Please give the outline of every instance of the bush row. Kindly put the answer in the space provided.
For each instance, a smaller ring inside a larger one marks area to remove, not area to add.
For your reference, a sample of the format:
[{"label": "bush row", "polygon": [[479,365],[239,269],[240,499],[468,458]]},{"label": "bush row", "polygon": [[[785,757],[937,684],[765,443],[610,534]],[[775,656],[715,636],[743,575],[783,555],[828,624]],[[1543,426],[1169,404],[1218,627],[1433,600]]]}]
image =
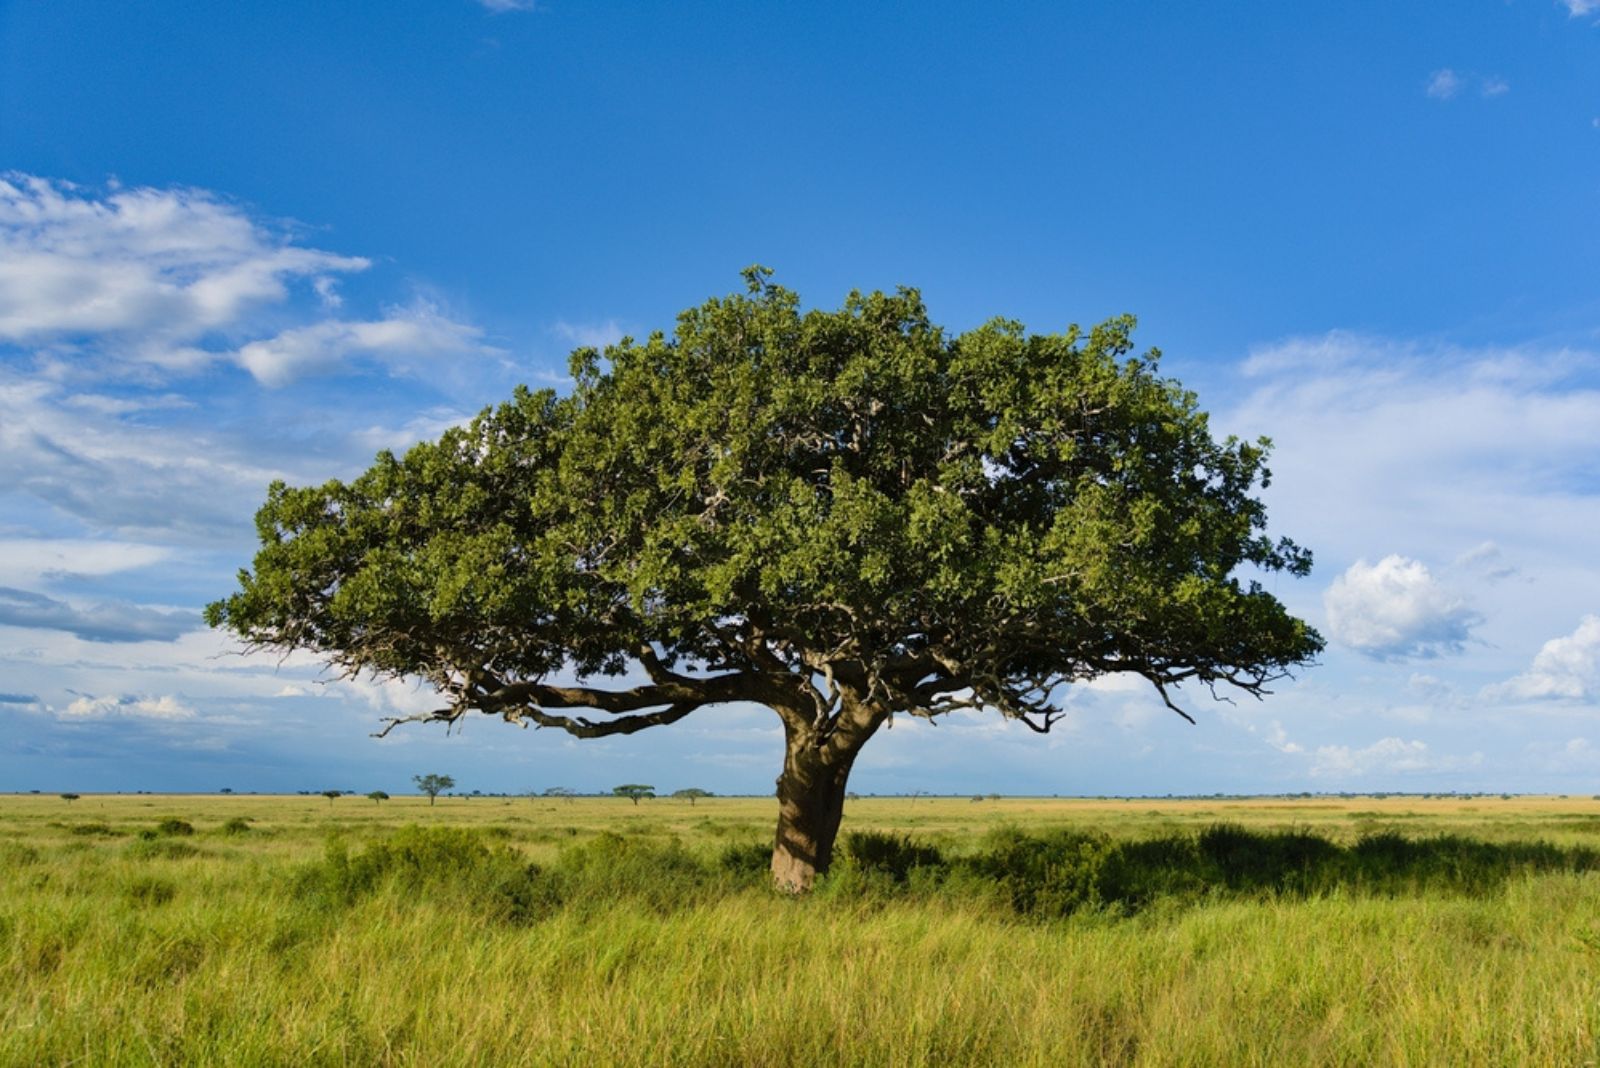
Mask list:
[{"label": "bush row", "polygon": [[[1392,832],[1367,835],[1347,847],[1306,831],[1258,832],[1223,824],[1197,833],[1133,840],[1065,831],[1040,835],[1003,828],[986,836],[974,852],[948,857],[936,846],[890,834],[858,833],[844,837],[832,872],[818,887],[818,897],[870,900],[932,895],[989,902],[1019,914],[1044,918],[1065,916],[1086,909],[1129,915],[1157,902],[1324,894],[1483,893],[1522,873],[1600,870],[1600,851],[1534,842],[1492,843],[1451,835],[1411,839]],[[532,865],[517,850],[468,829],[410,827],[352,852],[343,841],[330,841],[323,859],[296,874],[295,891],[344,906],[377,892],[397,893],[409,899],[457,899],[493,919],[528,923],[558,908],[580,908],[622,901],[663,913],[765,885],[770,846],[758,843],[731,845],[709,858],[679,845],[606,833],[565,850],[549,866]]]}]

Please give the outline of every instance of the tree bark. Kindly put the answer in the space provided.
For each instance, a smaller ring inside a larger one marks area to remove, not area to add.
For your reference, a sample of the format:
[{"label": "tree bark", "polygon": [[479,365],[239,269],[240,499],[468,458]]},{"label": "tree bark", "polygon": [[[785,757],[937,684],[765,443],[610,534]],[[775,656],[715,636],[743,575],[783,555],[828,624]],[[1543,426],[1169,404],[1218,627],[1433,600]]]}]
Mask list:
[{"label": "tree bark", "polygon": [[786,729],[786,753],[783,771],[777,781],[779,815],[771,869],[776,888],[792,894],[810,891],[818,875],[828,872],[842,816],[849,773],[859,750],[887,715],[859,707],[853,723],[819,742],[814,731],[789,724]]}]

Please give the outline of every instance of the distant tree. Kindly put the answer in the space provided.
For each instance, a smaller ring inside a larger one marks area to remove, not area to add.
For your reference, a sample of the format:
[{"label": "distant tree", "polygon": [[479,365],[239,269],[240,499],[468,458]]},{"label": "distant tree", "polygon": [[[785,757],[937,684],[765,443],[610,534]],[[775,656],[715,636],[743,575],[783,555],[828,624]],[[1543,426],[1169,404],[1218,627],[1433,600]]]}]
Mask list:
[{"label": "distant tree", "polygon": [[344,793],[344,791],[332,789],[321,791],[321,794],[329,800],[331,806],[333,801]]},{"label": "distant tree", "polygon": [[455,783],[452,777],[445,775],[431,774],[413,776],[413,780],[420,791],[429,797],[431,807],[435,802],[437,795],[454,787]]},{"label": "distant tree", "polygon": [[715,796],[709,791],[695,787],[676,790],[671,796],[676,799],[687,799],[692,807],[699,798]]},{"label": "distant tree", "polygon": [[641,784],[623,784],[613,788],[612,793],[616,796],[630,798],[636,806],[642,798],[655,798],[654,786]]},{"label": "distant tree", "polygon": [[229,787],[221,788],[219,792],[224,795],[229,795],[233,793],[233,788]]},{"label": "distant tree", "polygon": [[380,803],[389,799],[389,795],[385,791],[379,790],[374,790],[365,795],[376,803]]},{"label": "distant tree", "polygon": [[550,798],[562,798],[566,800],[570,803],[576,795],[576,792],[570,788],[558,786],[547,787],[543,792],[543,796]]},{"label": "distant tree", "polygon": [[516,389],[510,401],[399,456],[384,451],[359,478],[300,488],[274,482],[255,520],[261,548],[234,594],[207,607],[208,623],[234,631],[249,648],[307,649],[341,673],[425,679],[441,696],[431,710],[399,719],[454,724],[475,713],[597,739],[676,723],[703,708],[748,701],[773,710],[785,737],[772,868],[776,885],[799,892],[831,864],[850,772],[863,746],[896,716],[935,718],[964,709],[993,712],[1044,734],[1062,719],[1067,687],[1117,673],[1143,678],[1175,713],[1179,694],[1233,689],[1256,697],[1323,647],[1258,578],[1309,572],[1310,553],[1266,532],[1267,442],[1215,437],[1194,395],[1160,373],[1158,352],[1136,353],[1131,316],[1042,336],[1002,317],[957,336],[932,322],[916,290],[851,294],[839,309],[809,308],[757,266],[746,271],[746,291],[683,312],[674,331],[573,353],[569,391]]},{"label": "distant tree", "polygon": [[76,793],[61,793],[59,796],[64,800],[70,803],[71,802],[79,799],[80,795]]}]

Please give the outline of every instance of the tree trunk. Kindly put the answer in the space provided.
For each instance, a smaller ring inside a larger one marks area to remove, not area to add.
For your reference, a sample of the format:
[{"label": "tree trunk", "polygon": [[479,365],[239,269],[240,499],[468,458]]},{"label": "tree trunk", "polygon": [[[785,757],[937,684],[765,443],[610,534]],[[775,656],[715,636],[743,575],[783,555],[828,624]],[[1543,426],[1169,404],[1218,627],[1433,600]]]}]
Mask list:
[{"label": "tree trunk", "polygon": [[828,871],[843,812],[848,775],[863,738],[853,746],[814,745],[809,732],[790,732],[787,741],[784,769],[777,782],[779,815],[771,868],[776,888],[789,893],[809,892],[817,876]]}]

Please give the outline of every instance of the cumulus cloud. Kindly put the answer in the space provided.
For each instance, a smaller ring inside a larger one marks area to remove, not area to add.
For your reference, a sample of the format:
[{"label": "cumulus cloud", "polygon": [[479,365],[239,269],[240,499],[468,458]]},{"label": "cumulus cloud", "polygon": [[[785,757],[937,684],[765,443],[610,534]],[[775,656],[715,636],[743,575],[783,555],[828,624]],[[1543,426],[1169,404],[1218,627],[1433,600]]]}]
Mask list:
[{"label": "cumulus cloud", "polygon": [[1572,634],[1547,641],[1535,656],[1529,670],[1486,690],[1485,695],[1490,698],[1535,700],[1548,699],[1577,701],[1588,700],[1600,695],[1600,616],[1586,615]]},{"label": "cumulus cloud", "polygon": [[172,695],[149,697],[135,695],[107,696],[78,695],[60,714],[64,718],[85,719],[123,717],[164,720],[181,720],[195,718],[196,712]]},{"label": "cumulus cloud", "polygon": [[1390,554],[1374,565],[1360,559],[1337,578],[1323,596],[1330,636],[1340,644],[1377,659],[1436,656],[1441,653],[1459,651],[1480,618],[1462,600],[1442,587],[1421,562]]},{"label": "cumulus cloud", "polygon": [[167,641],[198,627],[201,621],[197,614],[189,611],[160,609],[122,602],[107,602],[81,607],[34,592],[0,586],[0,626],[40,628],[67,631],[87,641],[104,642]]},{"label": "cumulus cloud", "polygon": [[1558,2],[1568,10],[1570,17],[1577,18],[1600,12],[1600,0],[1558,0]]}]

